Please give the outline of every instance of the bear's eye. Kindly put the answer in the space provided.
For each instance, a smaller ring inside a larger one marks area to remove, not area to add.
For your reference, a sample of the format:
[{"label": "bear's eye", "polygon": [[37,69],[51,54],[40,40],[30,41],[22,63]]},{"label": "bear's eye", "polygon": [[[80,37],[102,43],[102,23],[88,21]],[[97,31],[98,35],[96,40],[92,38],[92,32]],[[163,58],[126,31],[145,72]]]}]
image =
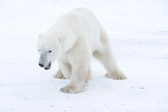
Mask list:
[{"label": "bear's eye", "polygon": [[49,53],[53,52],[51,51],[50,49]]}]

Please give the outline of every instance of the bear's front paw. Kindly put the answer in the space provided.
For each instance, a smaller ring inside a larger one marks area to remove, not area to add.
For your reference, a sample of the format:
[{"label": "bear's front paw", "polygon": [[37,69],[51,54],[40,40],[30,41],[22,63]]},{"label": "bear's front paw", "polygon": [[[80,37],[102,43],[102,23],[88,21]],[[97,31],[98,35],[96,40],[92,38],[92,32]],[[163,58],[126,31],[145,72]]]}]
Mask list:
[{"label": "bear's front paw", "polygon": [[60,89],[61,92],[68,93],[78,93],[82,91],[76,87],[72,86],[73,85],[69,85],[67,86],[66,86]]},{"label": "bear's front paw", "polygon": [[58,70],[58,71],[55,75],[54,73],[54,78],[62,79],[66,79],[65,78],[62,72],[60,71],[62,70]]},{"label": "bear's front paw", "polygon": [[107,72],[106,77],[111,78],[115,80],[123,80],[128,78],[120,71],[116,71],[114,72],[110,74],[108,74]]}]

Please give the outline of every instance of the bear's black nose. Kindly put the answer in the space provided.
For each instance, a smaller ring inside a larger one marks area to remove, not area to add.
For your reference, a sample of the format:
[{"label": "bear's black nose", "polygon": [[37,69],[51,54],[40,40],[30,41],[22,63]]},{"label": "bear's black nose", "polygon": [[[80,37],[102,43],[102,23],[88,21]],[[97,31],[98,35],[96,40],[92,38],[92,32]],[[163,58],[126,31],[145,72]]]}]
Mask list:
[{"label": "bear's black nose", "polygon": [[44,65],[43,64],[39,64],[40,67],[44,67]]}]

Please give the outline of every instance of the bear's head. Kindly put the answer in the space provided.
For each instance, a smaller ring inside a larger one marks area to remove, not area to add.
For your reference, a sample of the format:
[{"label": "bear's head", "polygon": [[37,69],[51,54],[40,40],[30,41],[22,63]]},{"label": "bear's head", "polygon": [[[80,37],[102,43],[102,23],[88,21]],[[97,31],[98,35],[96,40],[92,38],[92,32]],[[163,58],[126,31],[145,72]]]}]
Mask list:
[{"label": "bear's head", "polygon": [[50,69],[52,64],[54,63],[55,59],[56,59],[60,56],[61,50],[61,46],[59,42],[55,36],[51,35],[41,35],[40,34],[38,43],[37,48],[40,55],[39,60],[39,65],[40,67],[44,67],[46,70]]}]

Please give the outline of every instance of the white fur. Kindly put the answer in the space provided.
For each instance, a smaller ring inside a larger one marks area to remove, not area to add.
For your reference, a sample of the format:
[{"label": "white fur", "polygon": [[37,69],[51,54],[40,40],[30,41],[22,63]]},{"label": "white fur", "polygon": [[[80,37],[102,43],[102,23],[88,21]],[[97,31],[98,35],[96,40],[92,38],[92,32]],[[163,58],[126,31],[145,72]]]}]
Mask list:
[{"label": "white fur", "polygon": [[[110,44],[106,33],[102,26],[100,24],[95,15],[90,11],[84,8],[76,8],[70,12],[60,17],[54,25],[54,26],[49,29],[46,33],[39,38],[38,48],[40,51],[41,56],[42,54],[46,56],[47,57],[46,61],[42,60],[45,64],[44,68],[45,67],[47,66],[49,62],[53,63],[56,58],[58,60],[59,68],[60,69],[55,75],[56,78],[65,78],[70,79],[70,84],[66,86],[61,89],[62,92],[71,93],[76,93],[81,92],[84,88],[90,76],[90,63],[92,56],[93,56],[99,60],[103,64],[107,71],[107,72],[106,76],[110,78],[117,79],[126,79],[126,78],[123,74],[118,68],[114,58],[111,52]],[[53,53],[48,53],[49,50],[53,51],[51,52]]]}]

